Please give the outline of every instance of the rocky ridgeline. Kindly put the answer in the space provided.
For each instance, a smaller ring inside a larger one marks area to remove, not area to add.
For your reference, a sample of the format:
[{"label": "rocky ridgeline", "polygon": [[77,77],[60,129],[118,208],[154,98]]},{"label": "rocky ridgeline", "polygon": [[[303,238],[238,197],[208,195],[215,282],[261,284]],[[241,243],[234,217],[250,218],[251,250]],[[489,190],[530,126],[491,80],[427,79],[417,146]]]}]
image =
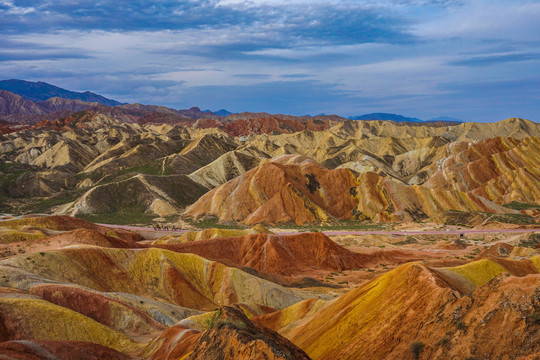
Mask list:
[{"label": "rocky ridgeline", "polygon": [[179,214],[187,207],[186,215],[197,217],[214,216],[223,221],[238,221],[246,224],[288,222],[302,223],[327,222],[342,219],[384,221],[405,221],[430,219],[441,222],[447,217],[447,210],[466,212],[516,213],[500,206],[509,203],[537,204],[539,200],[539,125],[526,120],[510,119],[498,123],[482,124],[467,123],[446,127],[433,127],[374,121],[367,122],[349,121],[339,122],[328,130],[317,131],[305,130],[279,135],[257,134],[235,137],[217,128],[201,129],[176,125],[123,123],[103,115],[82,113],[38,128],[30,128],[0,136],[2,208],[7,212],[52,211],[71,215],[104,214],[120,211],[138,216]]}]

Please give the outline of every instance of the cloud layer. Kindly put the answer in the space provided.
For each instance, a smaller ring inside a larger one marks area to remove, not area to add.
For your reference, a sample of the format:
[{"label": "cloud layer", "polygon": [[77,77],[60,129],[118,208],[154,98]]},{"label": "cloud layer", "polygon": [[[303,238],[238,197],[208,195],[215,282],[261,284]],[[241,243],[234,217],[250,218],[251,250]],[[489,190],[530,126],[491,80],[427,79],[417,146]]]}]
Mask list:
[{"label": "cloud layer", "polygon": [[522,116],[539,122],[538,93],[530,88],[540,88],[540,7],[537,1],[481,0],[446,1],[442,0],[258,1],[225,0],[99,1],[0,0],[0,78],[18,78],[45,81],[74,90],[90,90],[122,101],[161,104],[179,108],[198,105],[203,108],[299,114],[334,113],[349,115],[371,112],[396,112],[426,118],[444,115],[479,121],[495,121],[511,116]]}]

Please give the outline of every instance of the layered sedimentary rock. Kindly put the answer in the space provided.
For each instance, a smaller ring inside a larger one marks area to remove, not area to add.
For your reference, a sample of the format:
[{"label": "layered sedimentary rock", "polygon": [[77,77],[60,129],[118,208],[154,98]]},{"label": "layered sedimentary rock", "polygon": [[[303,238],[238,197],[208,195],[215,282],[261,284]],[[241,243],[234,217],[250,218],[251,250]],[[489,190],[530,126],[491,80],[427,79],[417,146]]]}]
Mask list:
[{"label": "layered sedimentary rock", "polygon": [[32,340],[19,341],[12,341],[0,342],[0,353],[8,359],[25,360],[41,360],[45,359],[72,360],[72,359],[85,360],[105,359],[114,360],[134,360],[136,358],[113,349],[89,342],[73,341]]},{"label": "layered sedimentary rock", "polygon": [[[449,272],[470,278],[472,294],[464,296],[447,282],[449,277],[419,264],[404,265],[342,296],[335,301],[310,314],[310,305],[295,308],[307,316],[300,319],[286,315],[291,321],[279,318],[278,313],[261,316],[260,322],[269,326],[279,326],[278,330],[305,351],[314,359],[335,359],[412,358],[414,343],[422,343],[421,355],[426,358],[451,359],[457,357],[500,358],[509,357],[519,359],[529,358],[538,351],[539,334],[534,324],[527,319],[539,310],[538,285],[540,280],[537,266],[535,273],[515,278],[511,269],[503,267],[494,271],[492,266],[480,262],[470,264],[475,270],[470,273],[459,268],[449,268]],[[495,339],[493,333],[499,334]]]},{"label": "layered sedimentary rock", "polygon": [[335,243],[325,235],[321,233],[303,233],[295,235],[284,235],[258,234],[230,237],[225,237],[178,244],[171,244],[163,247],[178,252],[195,253],[210,259],[250,267],[262,272],[288,276],[303,274],[309,274],[316,271],[338,271],[361,268],[382,262],[399,262],[400,255],[405,259],[404,253],[396,250],[366,254],[360,254],[352,252]]},{"label": "layered sedimentary rock", "polygon": [[269,157],[262,152],[254,154],[247,151],[231,151],[221,156],[209,164],[204,166],[190,174],[189,178],[201,185],[209,189],[221,185],[255,167],[260,163],[261,160]]},{"label": "layered sedimentary rock", "polygon": [[85,214],[124,213],[128,214],[153,213],[160,215],[168,215],[177,213],[181,207],[191,203],[205,193],[208,189],[199,185],[184,175],[155,176],[151,175],[137,175],[129,179],[93,187],[72,204],[60,211],[73,216]]},{"label": "layered sedimentary rock", "polygon": [[210,261],[193,254],[181,254],[161,249],[135,249],[106,248],[79,245],[56,251],[50,251],[19,256],[1,261],[0,266],[4,274],[3,285],[28,291],[34,284],[56,282],[74,284],[102,292],[118,292],[156,299],[181,306],[197,309],[211,309],[217,305],[244,302],[260,304],[274,308],[281,308],[315,295],[311,292],[288,289],[248,274],[238,269],[226,267],[222,264]]},{"label": "layered sedimentary rock", "polygon": [[451,189],[476,194],[502,204],[514,201],[529,203],[536,203],[540,201],[540,190],[537,186],[540,182],[540,140],[536,137],[528,137],[520,140],[499,137],[472,144],[461,142],[456,142],[446,148],[448,153],[439,165],[430,167],[436,169],[424,186],[435,189]]},{"label": "layered sedimentary rock", "polygon": [[219,238],[241,236],[264,233],[265,234],[274,234],[261,224],[249,229],[231,229],[211,228],[198,231],[189,231],[182,235],[166,235],[152,242],[152,244],[171,244],[207,240],[215,238]]},{"label": "layered sedimentary rock", "polygon": [[185,214],[197,218],[205,216],[215,216],[221,221],[238,221],[247,224],[294,222],[298,224],[317,222],[329,222],[335,219],[345,219],[387,221],[399,221],[422,220],[430,218],[436,221],[443,221],[446,210],[495,212],[508,213],[512,211],[495,204],[484,198],[473,194],[453,190],[431,189],[427,187],[406,185],[388,178],[372,173],[363,173],[356,177],[354,173],[348,169],[339,169],[329,170],[315,163],[297,156],[290,155],[280,157],[264,163],[241,176],[205,194],[194,204],[187,208]]},{"label": "layered sedimentary rock", "polygon": [[222,307],[212,319],[212,329],[202,334],[198,341],[193,345],[193,349],[186,358],[190,360],[217,359],[237,359],[284,360],[288,359],[309,360],[309,356],[303,351],[288,340],[277,333],[268,329],[263,326],[254,324],[240,310],[230,307]]},{"label": "layered sedimentary rock", "polygon": [[[0,136],[0,159],[5,163],[0,170],[0,194],[6,197],[6,203],[17,212],[33,208],[41,210],[42,197],[54,197],[48,211],[65,211],[65,205],[57,210],[56,205],[70,202],[96,186],[116,184],[138,175],[185,175],[204,188],[212,189],[245,174],[260,164],[261,160],[288,155],[288,159],[301,162],[299,155],[313,160],[329,170],[350,170],[356,179],[359,174],[375,173],[386,180],[369,180],[397,189],[399,184],[421,185],[434,191],[435,195],[415,188],[413,192],[430,197],[450,197],[453,206],[444,210],[477,211],[495,211],[490,204],[479,205],[481,197],[501,205],[511,202],[534,204],[538,201],[538,143],[539,125],[524,119],[512,119],[490,124],[449,124],[445,126],[432,126],[428,124],[400,124],[384,121],[355,121],[329,118],[301,118],[305,123],[322,121],[325,129],[283,128],[280,134],[259,134],[254,130],[236,138],[219,128],[237,121],[257,122],[257,114],[232,115],[230,119],[204,119],[218,122],[217,127],[203,128],[164,124],[145,124],[129,123],[108,113],[85,111],[42,123],[36,128],[25,128]],[[328,196],[322,195],[325,205],[304,191],[293,183],[285,202],[304,202],[313,210],[311,216],[300,210],[298,222],[328,221],[344,216],[327,207],[334,206]],[[419,216],[410,215],[416,209],[408,208],[403,212],[384,211],[379,203],[376,210],[362,211],[367,217],[382,221],[420,219],[435,212],[420,208]],[[180,212],[187,203],[174,203],[157,195],[155,205],[138,207],[139,217],[145,214],[169,215]],[[295,206],[278,204],[275,208],[284,222],[296,220]],[[136,107],[113,108],[119,111],[139,112],[156,111],[163,115],[179,116],[170,109]],[[271,115],[280,124],[299,120],[293,117]],[[124,201],[129,195],[121,190],[116,196]],[[465,197],[450,190],[466,193],[464,202],[456,198]],[[438,215],[431,220],[442,221],[440,211],[435,211]],[[287,178],[279,184],[292,183]],[[327,192],[331,191],[327,185],[321,183]],[[37,205],[26,206],[27,200]]]}]

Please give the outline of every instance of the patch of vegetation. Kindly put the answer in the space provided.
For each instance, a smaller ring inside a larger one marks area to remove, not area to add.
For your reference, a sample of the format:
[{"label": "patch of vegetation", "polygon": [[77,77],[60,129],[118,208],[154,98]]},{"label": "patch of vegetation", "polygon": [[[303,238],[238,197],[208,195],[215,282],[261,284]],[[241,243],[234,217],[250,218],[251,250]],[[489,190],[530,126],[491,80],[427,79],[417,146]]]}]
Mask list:
[{"label": "patch of vegetation", "polygon": [[313,232],[329,230],[373,230],[385,230],[393,228],[390,224],[384,223],[378,223],[358,221],[348,220],[338,220],[337,222],[330,224],[315,224],[297,225],[292,223],[282,224],[277,224],[276,227],[287,229],[296,229],[300,231],[306,231]]},{"label": "patch of vegetation", "polygon": [[202,219],[194,220],[189,218],[183,219],[188,223],[194,227],[201,229],[217,228],[218,229],[244,229],[248,227],[235,223],[228,222],[224,223],[219,223],[218,219],[214,217],[206,217]]},{"label": "patch of vegetation", "polygon": [[225,319],[221,318],[222,314],[222,310],[218,309],[210,318],[205,321],[205,324],[209,330],[215,329],[219,329],[226,326],[232,327],[236,329],[246,329],[247,325],[243,322],[238,320],[235,321],[230,319]]},{"label": "patch of vegetation", "polygon": [[322,287],[333,288],[339,288],[339,286],[322,282],[313,278],[309,277],[303,277],[301,280],[294,282],[291,284],[286,284],[284,285],[288,287],[299,288]]},{"label": "patch of vegetation", "polygon": [[395,245],[402,245],[413,244],[417,244],[419,240],[412,236],[407,236],[405,240],[395,243]]},{"label": "patch of vegetation", "polygon": [[457,329],[460,330],[466,330],[467,328],[466,324],[462,321],[457,321],[456,324]]},{"label": "patch of vegetation", "polygon": [[80,172],[74,175],[76,179],[78,183],[79,182],[86,179],[92,179],[93,177],[93,173],[86,173]]},{"label": "patch of vegetation", "polygon": [[52,196],[47,198],[43,198],[33,199],[29,200],[23,207],[19,210],[24,213],[49,213],[54,207],[72,202],[79,198],[83,194],[85,190],[83,189],[77,189],[75,190],[69,190],[63,191]]},{"label": "patch of vegetation", "polygon": [[515,210],[540,210],[540,205],[524,203],[513,201],[515,202],[507,203],[509,204],[505,204],[502,206]]},{"label": "patch of vegetation", "polygon": [[417,341],[411,344],[411,350],[415,359],[419,359],[420,355],[423,351],[425,347],[425,344]]},{"label": "patch of vegetation", "polygon": [[447,336],[446,336],[442,338],[435,344],[441,346],[446,346],[450,344],[450,338]]},{"label": "patch of vegetation", "polygon": [[154,161],[147,163],[128,168],[118,171],[116,175],[118,176],[123,174],[132,173],[140,174],[155,175],[161,175],[162,169],[162,162],[160,161]]},{"label": "patch of vegetation", "polygon": [[14,185],[17,179],[25,173],[32,171],[32,167],[28,165],[10,162],[0,162],[0,194],[4,195],[9,197],[9,188]]},{"label": "patch of vegetation", "polygon": [[540,325],[540,312],[535,312],[526,317],[526,322],[529,324],[536,325]]},{"label": "patch of vegetation", "polygon": [[142,211],[132,211],[131,209],[108,213],[92,214],[83,214],[75,216],[87,221],[95,223],[113,224],[120,225],[144,225],[148,226],[153,224],[153,218],[156,216],[153,214],[147,214]]},{"label": "patch of vegetation", "polygon": [[222,314],[222,310],[221,309],[217,309],[214,314],[207,319],[205,320],[205,324],[208,329],[214,329],[217,321]]},{"label": "patch of vegetation", "polygon": [[523,214],[493,214],[492,221],[496,221],[504,223],[523,225],[530,224],[535,224],[537,223],[533,217],[529,215]]},{"label": "patch of vegetation", "polygon": [[535,248],[540,242],[540,233],[535,233],[533,234],[532,234],[526,239],[521,240],[518,246],[523,247]]},{"label": "patch of vegetation", "polygon": [[445,225],[454,225],[466,227],[470,227],[470,223],[474,218],[478,218],[479,215],[485,220],[489,220],[491,221],[512,224],[524,225],[529,224],[536,224],[534,217],[524,214],[498,214],[482,212],[463,212],[455,210],[448,210],[445,214]]}]

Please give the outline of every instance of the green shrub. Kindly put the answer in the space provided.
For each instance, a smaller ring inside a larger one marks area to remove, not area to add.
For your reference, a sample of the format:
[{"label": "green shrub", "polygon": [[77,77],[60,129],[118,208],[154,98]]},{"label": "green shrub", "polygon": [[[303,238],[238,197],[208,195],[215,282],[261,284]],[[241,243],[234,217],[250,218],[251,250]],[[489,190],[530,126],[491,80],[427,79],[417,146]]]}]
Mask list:
[{"label": "green shrub", "polygon": [[521,240],[518,246],[523,247],[535,248],[540,242],[540,233],[534,233],[536,234],[531,234],[527,239]]},{"label": "green shrub", "polygon": [[526,322],[530,324],[536,325],[540,325],[540,312],[535,312],[530,315],[526,317]]},{"label": "green shrub", "polygon": [[411,344],[411,350],[415,359],[419,359],[420,354],[423,352],[425,345],[424,343],[420,342],[415,342]]}]

